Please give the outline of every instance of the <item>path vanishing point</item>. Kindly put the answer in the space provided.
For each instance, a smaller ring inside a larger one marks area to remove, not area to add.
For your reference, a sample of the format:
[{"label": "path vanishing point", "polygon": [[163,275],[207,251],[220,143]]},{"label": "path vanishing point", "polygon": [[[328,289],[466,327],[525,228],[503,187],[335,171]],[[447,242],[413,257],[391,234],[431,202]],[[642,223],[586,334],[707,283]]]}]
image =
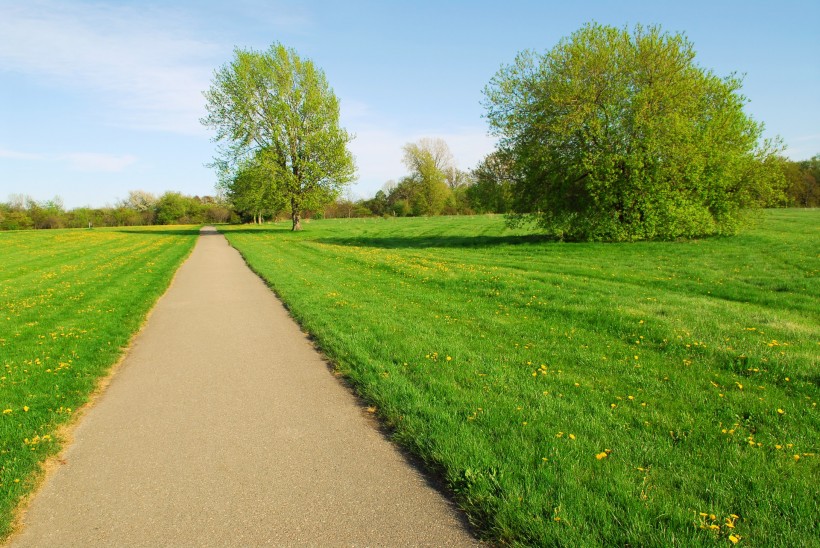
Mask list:
[{"label": "path vanishing point", "polygon": [[102,395],[83,417],[58,465],[32,500],[18,532],[10,541],[12,547],[103,546],[445,546],[474,545],[478,542],[468,533],[462,515],[421,475],[383,435],[351,392],[335,377],[279,301],[220,234],[210,227],[204,229],[191,256],[181,267],[168,291],[159,301]]}]

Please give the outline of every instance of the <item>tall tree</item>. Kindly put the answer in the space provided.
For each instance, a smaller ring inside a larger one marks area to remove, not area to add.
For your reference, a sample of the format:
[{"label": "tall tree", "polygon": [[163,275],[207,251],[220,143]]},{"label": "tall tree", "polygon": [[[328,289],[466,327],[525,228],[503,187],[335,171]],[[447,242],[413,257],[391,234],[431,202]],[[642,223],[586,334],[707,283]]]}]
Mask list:
[{"label": "tall tree", "polygon": [[309,60],[300,58],[294,50],[277,43],[264,52],[236,48],[233,60],[215,71],[210,89],[205,92],[207,115],[201,122],[216,131],[215,141],[222,143],[214,164],[222,173],[239,173],[250,161],[259,162],[275,181],[274,187],[289,204],[294,230],[301,230],[301,213],[306,209],[317,209],[335,199],[343,188],[353,180],[356,166],[347,146],[352,138],[339,124],[339,102],[322,71]]},{"label": "tall tree", "polygon": [[734,75],[722,79],[695,64],[693,45],[681,34],[670,35],[655,27],[636,27],[634,32],[590,23],[544,54],[526,52],[519,54],[513,64],[501,68],[485,89],[487,117],[505,155],[512,159],[515,176],[516,211],[531,214],[545,229],[571,239],[630,240],[736,232],[746,208],[771,202],[783,180],[773,159],[780,145],[760,141],[763,127],[742,112],[746,99],[740,94],[741,80]]},{"label": "tall tree", "polygon": [[447,185],[445,170],[453,166],[453,158],[445,142],[440,139],[430,139],[426,138],[414,143],[408,143],[403,148],[404,153],[403,162],[411,173],[401,181],[400,185],[403,189],[410,204],[414,215],[437,215],[441,213],[451,195],[451,191]]}]

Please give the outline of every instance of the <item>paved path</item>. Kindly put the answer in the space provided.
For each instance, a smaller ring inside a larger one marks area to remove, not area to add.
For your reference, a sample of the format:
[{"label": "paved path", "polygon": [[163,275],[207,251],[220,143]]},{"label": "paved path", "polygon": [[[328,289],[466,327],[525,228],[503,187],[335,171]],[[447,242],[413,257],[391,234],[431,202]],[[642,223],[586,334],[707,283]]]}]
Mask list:
[{"label": "paved path", "polygon": [[64,454],[66,463],[49,476],[24,517],[22,531],[12,539],[12,546],[195,546],[326,545],[343,546],[468,545],[476,542],[465,530],[461,518],[380,433],[349,391],[337,380],[280,303],[220,234],[206,227],[188,261],[181,268],[168,292],[163,296],[106,391],[75,430],[74,441]]}]

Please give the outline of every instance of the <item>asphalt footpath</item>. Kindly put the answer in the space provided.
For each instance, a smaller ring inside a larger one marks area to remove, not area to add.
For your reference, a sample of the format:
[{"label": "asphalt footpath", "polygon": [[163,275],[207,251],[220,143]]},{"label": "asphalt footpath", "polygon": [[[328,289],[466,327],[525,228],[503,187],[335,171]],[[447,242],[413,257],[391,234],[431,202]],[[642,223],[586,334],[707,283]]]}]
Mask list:
[{"label": "asphalt footpath", "polygon": [[12,547],[110,546],[464,546],[478,544],[466,528],[463,516],[384,436],[364,408],[334,374],[280,302],[217,231],[205,227],[190,257],[181,267],[166,294],[159,301],[107,387],[73,432],[73,439],[23,515],[20,530],[9,541]]}]

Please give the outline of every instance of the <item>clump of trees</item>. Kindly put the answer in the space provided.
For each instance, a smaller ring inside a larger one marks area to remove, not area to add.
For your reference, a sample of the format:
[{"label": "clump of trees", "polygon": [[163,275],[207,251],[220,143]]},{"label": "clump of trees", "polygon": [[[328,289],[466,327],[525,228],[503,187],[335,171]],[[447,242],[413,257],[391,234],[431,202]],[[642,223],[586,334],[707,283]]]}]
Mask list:
[{"label": "clump of trees", "polygon": [[522,218],[534,221],[548,231],[567,239],[618,241],[734,233],[742,223],[744,210],[777,202],[785,183],[778,159],[779,143],[761,140],[763,126],[746,115],[740,79],[733,74],[722,79],[696,64],[693,45],[684,35],[663,33],[658,27],[637,27],[632,31],[589,23],[544,54],[523,51],[513,63],[501,69],[485,89],[487,117],[493,133],[500,138],[499,154],[513,174],[512,210]]},{"label": "clump of trees", "polygon": [[211,197],[187,196],[177,192],[167,192],[158,197],[145,191],[131,191],[126,199],[119,201],[115,205],[98,208],[83,207],[66,210],[60,197],[39,202],[28,196],[18,194],[10,196],[7,202],[0,202],[0,230],[100,227],[109,226],[137,226],[161,224],[192,224],[221,223],[240,220],[224,199]]},{"label": "clump of trees", "polygon": [[797,162],[784,159],[782,165],[783,174],[786,182],[784,195],[780,205],[791,207],[820,207],[820,153],[810,159]]},{"label": "clump of trees", "polygon": [[213,165],[217,168],[221,185],[239,211],[258,220],[286,208],[290,211],[293,230],[301,230],[301,217],[305,211],[316,210],[333,201],[354,178],[355,164],[347,145],[352,138],[339,124],[339,101],[327,82],[324,72],[307,59],[302,59],[294,50],[277,43],[265,51],[235,49],[234,60],[215,71],[211,87],[205,92],[207,115],[201,122],[216,131],[214,140],[221,144]]}]

